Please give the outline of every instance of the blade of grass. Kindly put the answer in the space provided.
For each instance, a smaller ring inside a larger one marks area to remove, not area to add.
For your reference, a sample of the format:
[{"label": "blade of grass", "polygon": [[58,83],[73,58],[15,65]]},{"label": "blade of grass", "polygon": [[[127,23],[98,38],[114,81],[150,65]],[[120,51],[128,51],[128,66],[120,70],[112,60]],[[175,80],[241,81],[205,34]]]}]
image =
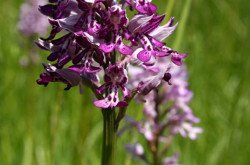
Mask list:
[{"label": "blade of grass", "polygon": [[177,30],[176,35],[177,35],[173,45],[173,47],[176,51],[177,50],[181,47],[180,46],[185,30],[185,29],[187,22],[191,6],[191,4],[192,0],[186,0],[186,3],[185,3],[183,11],[181,15],[181,21],[180,19],[179,27],[177,27]]},{"label": "blade of grass", "polygon": [[167,23],[168,19],[171,17],[175,2],[175,0],[169,0],[166,6],[165,12],[166,14],[166,20],[165,18],[164,23]]}]

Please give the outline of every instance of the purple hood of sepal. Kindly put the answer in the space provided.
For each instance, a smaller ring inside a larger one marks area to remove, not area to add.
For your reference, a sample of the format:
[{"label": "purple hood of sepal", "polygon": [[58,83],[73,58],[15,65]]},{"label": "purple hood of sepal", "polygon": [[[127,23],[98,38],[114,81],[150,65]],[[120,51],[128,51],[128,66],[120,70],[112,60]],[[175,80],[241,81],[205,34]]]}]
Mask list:
[{"label": "purple hood of sepal", "polygon": [[80,75],[77,73],[69,69],[58,69],[54,66],[49,64],[43,64],[46,72],[45,72],[40,75],[40,79],[37,80],[37,82],[39,85],[43,85],[47,86],[50,82],[62,82],[66,84],[68,86],[64,89],[67,90],[71,88],[71,87],[76,86],[78,85],[81,79]]}]

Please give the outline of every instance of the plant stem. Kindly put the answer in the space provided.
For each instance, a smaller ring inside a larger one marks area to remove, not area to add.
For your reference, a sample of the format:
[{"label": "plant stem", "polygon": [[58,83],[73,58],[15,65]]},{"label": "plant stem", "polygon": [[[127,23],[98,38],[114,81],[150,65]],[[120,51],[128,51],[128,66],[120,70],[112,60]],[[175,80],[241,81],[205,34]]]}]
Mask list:
[{"label": "plant stem", "polygon": [[[159,153],[159,137],[157,137],[155,141],[154,142],[153,158],[153,165],[160,165],[161,163],[161,158],[158,156],[160,156]],[[158,136],[160,135],[156,135]]]},{"label": "plant stem", "polygon": [[116,116],[115,109],[114,109],[108,108],[110,109],[104,109],[102,110],[103,116],[103,136],[102,155],[102,165],[114,165],[115,163],[115,155],[116,139],[116,135],[115,122]]},{"label": "plant stem", "polygon": [[153,159],[153,165],[160,165],[161,159],[159,156],[161,156],[159,154],[159,135],[155,135],[158,136],[158,137],[156,137],[155,141],[153,143],[153,149],[152,147],[153,151],[152,149]]},{"label": "plant stem", "polygon": [[[161,161],[159,155],[159,143],[160,133],[162,133],[157,131],[155,134],[155,139],[153,143],[153,147],[154,145],[152,152],[153,150],[153,165],[159,165]],[[161,102],[160,97],[159,91],[156,89],[154,90],[155,94],[155,109],[157,114],[155,118],[155,123],[158,125],[160,125],[160,108],[159,110]]]},{"label": "plant stem", "polygon": [[153,165],[159,165],[159,161],[158,163],[159,159],[158,161],[158,155],[156,151],[153,156]]}]

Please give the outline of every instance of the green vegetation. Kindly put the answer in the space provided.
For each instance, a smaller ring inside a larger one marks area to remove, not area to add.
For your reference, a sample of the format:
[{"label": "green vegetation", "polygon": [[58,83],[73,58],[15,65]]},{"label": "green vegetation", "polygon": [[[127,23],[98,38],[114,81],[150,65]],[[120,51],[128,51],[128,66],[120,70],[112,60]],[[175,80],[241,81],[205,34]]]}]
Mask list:
[{"label": "green vegetation", "polygon": [[[195,113],[201,120],[200,126],[204,128],[204,132],[197,141],[193,141],[179,137],[176,140],[171,152],[180,151],[181,163],[187,165],[235,165],[250,165],[250,146],[249,142],[250,136],[250,91],[249,84],[250,58],[249,35],[250,19],[249,15],[250,3],[246,0],[213,0],[209,1],[187,0],[164,0],[154,1],[160,5],[160,12],[164,13],[167,8],[180,24],[176,33],[167,40],[168,44],[173,46],[184,52],[189,52],[189,56],[186,61],[190,74],[190,87],[194,93],[192,104]],[[19,63],[20,58],[28,54],[27,39],[19,34],[16,29],[16,23],[18,19],[20,0],[10,0],[1,2],[0,9],[0,129],[0,165],[96,165],[101,163],[102,116],[100,111],[93,106],[88,90],[85,90],[81,96],[76,88],[64,93],[62,84],[51,84],[46,88],[36,85],[35,81],[42,70],[42,66],[40,65],[23,68]],[[117,162],[123,162],[127,165],[132,164],[140,164],[140,162],[132,160],[123,148],[123,144],[135,141],[136,137],[130,138],[131,131],[118,139],[118,155]],[[129,109],[129,115],[140,117],[141,110],[133,103]],[[170,7],[165,7],[169,1]],[[40,53],[44,60],[45,55]]]}]

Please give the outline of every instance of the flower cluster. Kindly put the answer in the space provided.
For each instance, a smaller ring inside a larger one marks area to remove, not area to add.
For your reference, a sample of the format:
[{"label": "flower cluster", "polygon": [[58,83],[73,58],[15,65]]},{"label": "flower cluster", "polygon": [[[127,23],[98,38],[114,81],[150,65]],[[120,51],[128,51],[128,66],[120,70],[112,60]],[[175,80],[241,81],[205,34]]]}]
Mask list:
[{"label": "flower cluster", "polygon": [[[202,129],[198,127],[194,127],[193,125],[199,122],[199,119],[193,115],[192,111],[188,104],[192,97],[192,92],[188,89],[187,74],[186,68],[183,64],[181,67],[171,67],[172,72],[170,81],[170,75],[165,75],[164,77],[165,81],[163,81],[159,84],[159,88],[151,91],[146,96],[142,95],[138,95],[138,100],[144,102],[144,117],[142,121],[138,122],[128,117],[125,118],[129,125],[135,127],[144,137],[148,143],[150,147],[149,148],[154,158],[159,160],[165,165],[176,164],[179,156],[175,155],[170,158],[163,159],[163,157],[167,150],[168,150],[173,139],[176,134],[180,134],[184,137],[188,137],[193,140],[197,138],[197,135],[201,133]],[[127,148],[131,154],[147,162],[150,160],[145,159],[146,156],[141,152],[137,152],[136,148],[140,147],[140,151],[144,151],[142,145],[138,143],[134,144],[130,144]],[[133,72],[130,73],[137,77],[146,76],[144,71],[137,68],[137,73],[133,67]],[[164,148],[160,147],[160,143],[163,143]],[[158,65],[159,68],[163,66]]]},{"label": "flower cluster", "polygon": [[46,1],[44,0],[27,0],[27,2],[23,4],[22,4],[20,12],[20,18],[19,22],[17,26],[18,30],[22,32],[25,36],[39,35],[43,35],[46,34],[47,30],[47,28],[49,25],[49,24],[46,17],[41,14],[37,9],[39,5],[42,5],[46,3]]},{"label": "flower cluster", "polygon": [[[168,23],[162,26],[160,25],[165,16],[157,14],[157,7],[149,0],[122,0],[119,2],[112,0],[49,0],[49,4],[39,7],[40,12],[49,17],[49,22],[52,28],[50,35],[46,38],[42,38],[37,41],[37,45],[41,48],[50,52],[47,59],[53,64],[44,64],[45,72],[41,74],[38,84],[47,86],[50,82],[63,82],[68,86],[64,89],[69,89],[80,84],[90,87],[98,99],[94,104],[98,107],[104,109],[118,107],[124,107],[128,105],[127,99],[133,96],[131,91],[136,91],[136,93],[146,94],[158,86],[163,79],[170,79],[171,75],[170,68],[174,65],[180,65],[187,54],[180,54],[166,46],[163,40],[167,38],[175,29],[177,24],[174,25],[174,20],[172,17]],[[141,77],[136,85],[134,81],[135,77],[128,77],[128,69],[135,65],[151,75],[148,77]],[[156,68],[163,58],[165,61],[164,66],[157,70]],[[126,12],[133,10],[135,14],[129,19]]]},{"label": "flower cluster", "polygon": [[[173,138],[177,133],[194,140],[203,129],[192,126],[200,120],[194,116],[188,104],[193,95],[188,89],[186,68],[181,64],[183,60],[187,55],[178,52],[168,47],[163,41],[171,35],[177,26],[172,17],[165,25],[161,25],[165,15],[157,15],[157,6],[148,0],[50,0],[48,4],[39,7],[39,11],[48,18],[49,23],[51,27],[51,32],[47,38],[40,38],[36,43],[40,48],[49,52],[47,59],[51,63],[47,64],[43,64],[45,70],[37,81],[38,84],[46,86],[52,82],[61,82],[66,84],[65,91],[75,86],[84,86],[90,88],[98,99],[94,101],[95,106],[102,109],[113,109],[119,106],[120,110],[115,121],[115,127],[117,131],[119,122],[125,115],[126,108],[130,101],[136,96],[139,100],[144,102],[144,113],[145,119],[141,122],[134,121],[133,119],[126,117],[127,121],[132,125],[137,128],[140,133],[143,134],[149,145],[154,159],[154,164],[162,163],[165,165],[176,164],[178,160],[178,153],[171,157],[163,158],[165,152],[168,148]],[[134,145],[127,145],[127,150],[148,163],[152,163],[145,156],[144,149],[141,144],[137,143]],[[127,15],[131,10],[133,15],[130,19]],[[159,143],[164,143],[165,148],[159,147]]]}]

